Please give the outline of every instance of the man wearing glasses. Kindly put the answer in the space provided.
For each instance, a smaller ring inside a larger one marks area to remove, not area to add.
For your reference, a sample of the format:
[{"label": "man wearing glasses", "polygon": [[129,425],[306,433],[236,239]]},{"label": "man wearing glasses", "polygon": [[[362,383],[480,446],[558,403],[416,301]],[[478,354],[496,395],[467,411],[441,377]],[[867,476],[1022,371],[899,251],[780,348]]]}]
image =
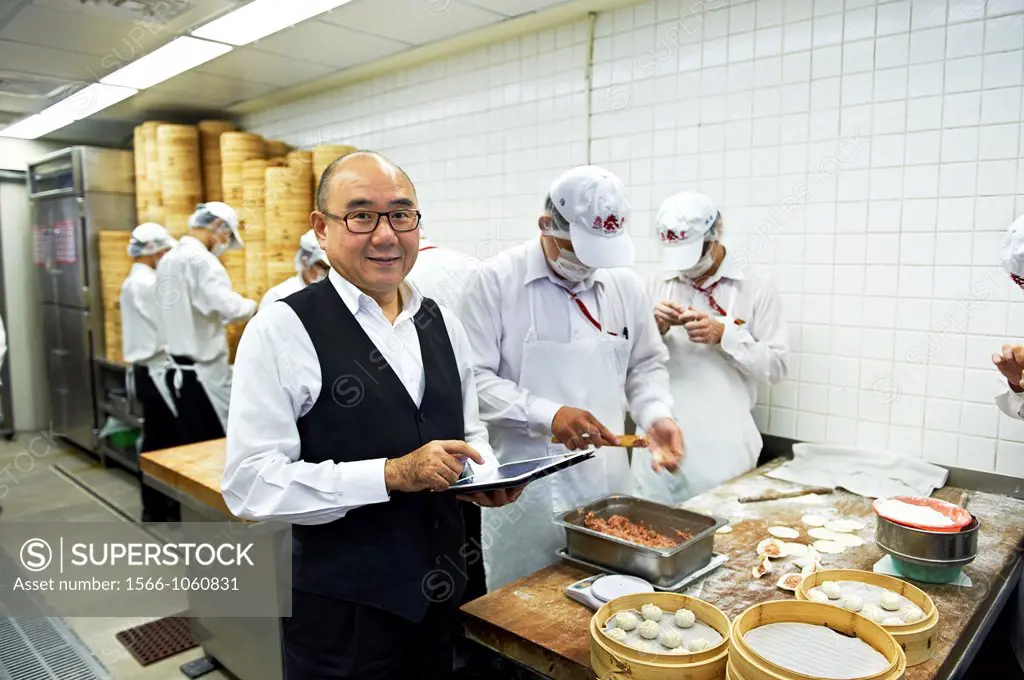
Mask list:
[{"label": "man wearing glasses", "polygon": [[323,173],[310,223],[332,266],[327,278],[268,306],[249,323],[238,348],[222,491],[229,509],[243,519],[288,521],[294,525],[292,616],[282,623],[287,679],[445,677],[452,672],[452,643],[466,571],[463,521],[459,503],[467,500],[488,506],[506,504],[514,495],[502,491],[459,498],[442,492],[457,480],[468,460],[478,471],[497,464],[480,420],[466,332],[454,316],[403,282],[417,258],[419,214],[414,186],[402,170],[378,154],[360,151],[336,160]]}]

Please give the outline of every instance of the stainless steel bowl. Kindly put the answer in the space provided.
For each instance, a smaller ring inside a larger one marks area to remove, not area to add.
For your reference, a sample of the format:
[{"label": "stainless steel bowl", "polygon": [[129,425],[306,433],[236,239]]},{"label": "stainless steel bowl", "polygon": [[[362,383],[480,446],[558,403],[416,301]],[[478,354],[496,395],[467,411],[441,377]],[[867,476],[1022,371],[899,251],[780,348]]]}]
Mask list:
[{"label": "stainless steel bowl", "polygon": [[[617,495],[599,500],[569,512],[553,521],[565,529],[568,555],[596,564],[616,572],[638,576],[661,588],[666,588],[708,564],[712,558],[715,531],[726,524],[726,520],[629,496]],[[671,549],[656,549],[629,542],[586,528],[583,520],[591,512],[605,519],[613,515],[622,515],[634,521],[642,522],[667,536],[674,536],[676,529],[693,534],[692,538]]]},{"label": "stainless steel bowl", "polygon": [[912,564],[939,567],[962,567],[975,559],[978,549],[978,537],[980,524],[977,518],[972,516],[972,523],[961,532],[937,532],[918,529],[898,524],[878,515],[877,519],[875,541],[881,549],[892,556]]}]

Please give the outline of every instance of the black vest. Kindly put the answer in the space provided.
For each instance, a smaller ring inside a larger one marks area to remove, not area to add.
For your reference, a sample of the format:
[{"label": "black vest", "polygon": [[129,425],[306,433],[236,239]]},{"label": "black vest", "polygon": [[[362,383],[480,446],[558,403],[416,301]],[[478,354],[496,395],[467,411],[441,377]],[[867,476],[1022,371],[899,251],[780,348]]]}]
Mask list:
[{"label": "black vest", "polygon": [[[432,440],[465,439],[461,381],[450,340],[439,306],[425,298],[415,319],[425,373],[425,390],[419,409],[390,365],[363,330],[328,279],[284,298],[303,324],[317,353],[323,383],[316,403],[297,423],[301,444],[300,459],[307,462],[347,462],[404,456]],[[422,620],[431,601],[458,605],[466,582],[465,539],[460,503],[452,493],[392,493],[389,501],[361,507],[328,524],[293,527],[293,587],[307,592],[378,607],[414,622]]]}]

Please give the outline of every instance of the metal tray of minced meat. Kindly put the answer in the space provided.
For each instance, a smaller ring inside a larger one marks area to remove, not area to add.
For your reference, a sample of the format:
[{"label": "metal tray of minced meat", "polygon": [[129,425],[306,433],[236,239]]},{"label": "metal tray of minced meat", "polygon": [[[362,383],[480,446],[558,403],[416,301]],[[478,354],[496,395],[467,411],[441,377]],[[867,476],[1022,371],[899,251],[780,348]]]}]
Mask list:
[{"label": "metal tray of minced meat", "polygon": [[[656,587],[666,587],[707,565],[712,558],[716,530],[727,524],[726,520],[688,510],[671,507],[625,495],[614,495],[591,503],[564,514],[553,521],[565,530],[567,549],[569,555],[621,573],[637,576],[646,580]],[[605,520],[614,515],[621,515],[634,522],[645,524],[665,536],[675,537],[679,531],[691,534],[691,538],[671,548],[654,548],[631,542],[587,528],[583,522],[590,512]]]}]

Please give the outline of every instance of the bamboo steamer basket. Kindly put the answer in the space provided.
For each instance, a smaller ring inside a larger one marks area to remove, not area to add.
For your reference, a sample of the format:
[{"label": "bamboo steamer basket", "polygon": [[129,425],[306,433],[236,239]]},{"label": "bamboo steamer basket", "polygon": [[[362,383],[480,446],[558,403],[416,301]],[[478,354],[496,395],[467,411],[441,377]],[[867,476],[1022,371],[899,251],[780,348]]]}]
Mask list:
[{"label": "bamboo steamer basket", "polygon": [[729,662],[735,680],[806,680],[810,677],[784,668],[766,659],[752,650],[745,642],[743,636],[749,631],[764,625],[776,623],[802,623],[824,626],[847,636],[856,636],[880,653],[889,661],[889,667],[877,674],[859,677],[855,680],[902,680],[907,666],[906,656],[901,647],[883,627],[860,615],[831,605],[799,600],[776,600],[754,605],[743,612],[733,620],[730,637]]},{"label": "bamboo steamer basket", "polygon": [[145,139],[142,126],[138,125],[133,130],[133,158],[135,181],[136,209],[137,218],[141,223],[148,220],[150,199],[146,163]]},{"label": "bamboo steamer basket", "polygon": [[227,342],[229,353],[229,364],[234,364],[237,351],[237,347],[247,322],[235,322],[227,325],[226,330]]},{"label": "bamboo steamer basket", "polygon": [[232,289],[244,296],[249,298],[246,271],[246,259],[244,249],[227,251],[219,257],[228,275],[231,282]]},{"label": "bamboo steamer basket", "polygon": [[255,240],[261,243],[265,240],[266,198],[266,168],[283,165],[284,161],[277,162],[272,159],[251,159],[243,162],[243,198],[239,215],[245,223],[246,234],[245,239],[246,245]]},{"label": "bamboo steamer basket", "polygon": [[312,153],[312,165],[314,189],[318,186],[323,173],[329,164],[338,158],[344,156],[357,150],[356,147],[344,145],[321,145],[313,148]]},{"label": "bamboo steamer basket", "polygon": [[220,137],[225,132],[231,132],[236,130],[235,124],[229,121],[215,120],[203,120],[196,125],[199,131],[203,170],[203,181],[204,201],[221,201],[223,196],[222,185],[222,169],[220,143]]},{"label": "bamboo steamer basket", "polygon": [[243,200],[243,179],[242,170],[244,161],[256,158],[265,158],[265,146],[262,137],[251,133],[231,131],[222,133],[220,137],[221,170],[222,174],[222,201],[234,207],[240,205]]},{"label": "bamboo steamer basket", "polygon": [[146,188],[146,212],[138,214],[137,218],[139,222],[149,221],[164,224],[161,177],[159,154],[157,143],[157,130],[161,125],[165,125],[165,121],[148,121],[142,124],[142,141],[143,145],[145,174],[147,179]]},{"label": "bamboo steamer basket", "polygon": [[[693,597],[670,592],[656,592],[622,596],[604,604],[591,619],[590,624],[592,668],[600,680],[623,678],[638,680],[720,680],[725,677],[729,646],[730,624],[728,617],[713,605]],[[722,635],[723,639],[718,645],[697,653],[674,655],[643,652],[618,642],[606,636],[602,631],[609,618],[621,610],[638,610],[646,603],[653,603],[667,612],[673,612],[681,608],[690,608],[700,621],[712,627]]]},{"label": "bamboo steamer basket", "polygon": [[[310,189],[311,176],[306,165],[300,160],[286,166],[278,167],[268,167],[265,173],[265,241],[269,258],[279,252],[294,254],[299,239],[309,228],[309,215],[312,209],[312,193]],[[291,263],[291,254],[287,260]]]},{"label": "bamboo steamer basket", "polygon": [[286,156],[288,152],[292,150],[291,146],[285,142],[277,140],[266,140],[265,144],[266,148],[266,154],[268,158],[278,157],[282,157]]},{"label": "bamboo steamer basket", "polygon": [[796,590],[796,595],[799,600],[810,600],[806,592],[826,581],[856,581],[884,588],[900,594],[922,609],[925,615],[918,623],[899,626],[881,626],[890,633],[907,655],[907,666],[914,666],[929,660],[934,653],[939,640],[939,616],[938,611],[931,598],[923,591],[908,582],[883,574],[860,570],[835,569],[816,572],[805,577]]},{"label": "bamboo steamer basket", "polygon": [[268,288],[267,265],[265,254],[265,245],[261,242],[251,242],[247,240],[244,251],[245,263],[245,269],[248,297],[257,301],[261,300]]},{"label": "bamboo steamer basket", "polygon": [[273,256],[269,254],[266,257],[266,285],[268,290],[273,287],[292,277],[296,274],[294,266],[294,250],[297,250],[297,246],[287,258],[282,254],[278,253]]},{"label": "bamboo steamer basket", "polygon": [[199,154],[199,135],[196,127],[187,125],[160,125],[157,129],[157,143],[160,163],[159,168],[162,193],[164,220],[163,224],[174,237],[179,237],[188,231],[188,219],[202,200],[202,178]]},{"label": "bamboo steamer basket", "polygon": [[122,361],[122,325],[120,303],[120,292],[124,281],[129,274],[133,263],[127,252],[127,248],[130,238],[130,232],[122,230],[100,230],[98,239],[100,266],[100,283],[104,317],[105,339],[105,354],[107,359],[113,361]]}]

